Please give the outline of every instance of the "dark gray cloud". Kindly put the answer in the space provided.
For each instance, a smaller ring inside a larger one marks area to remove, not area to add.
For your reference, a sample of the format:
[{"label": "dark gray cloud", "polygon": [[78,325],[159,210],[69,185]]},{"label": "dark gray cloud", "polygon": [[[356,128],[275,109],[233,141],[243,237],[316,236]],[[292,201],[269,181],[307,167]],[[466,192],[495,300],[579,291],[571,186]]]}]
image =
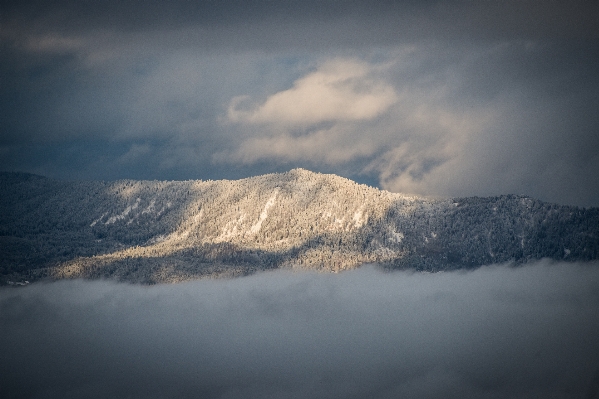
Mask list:
[{"label": "dark gray cloud", "polygon": [[[63,178],[98,179],[131,178],[156,179],[235,178],[299,167],[339,174],[396,191],[435,195],[527,194],[549,201],[586,206],[599,206],[598,116],[599,98],[597,1],[566,2],[516,1],[500,2],[242,1],[163,2],[153,1],[57,2],[34,1],[4,2],[1,7],[0,50],[0,169],[25,171]],[[247,107],[245,119],[230,112],[235,104]],[[303,122],[291,114],[293,103],[308,116]],[[268,103],[274,113],[251,114]],[[345,76],[350,65],[361,65],[361,72]],[[310,78],[326,76],[325,82]],[[298,102],[303,95],[311,101]]]},{"label": "dark gray cloud", "polygon": [[[190,2],[183,0],[166,3],[158,1],[101,1],[30,1],[24,2],[7,1],[3,5],[8,22],[34,22],[33,28],[61,31],[85,31],[91,29],[116,29],[120,31],[142,31],[201,26],[208,30],[221,28],[225,31],[250,33],[229,44],[235,47],[241,43],[277,44],[314,45],[319,43],[308,44],[305,39],[321,37],[323,43],[370,43],[387,44],[411,38],[434,37],[441,34],[461,39],[467,36],[486,38],[597,37],[596,18],[599,5],[592,1],[554,1],[548,4],[539,0],[491,2],[451,1],[405,1],[315,0],[299,1],[295,0],[209,1]],[[273,38],[272,29],[276,24],[286,35]],[[306,29],[304,24],[309,24],[312,29]]]},{"label": "dark gray cloud", "polygon": [[597,337],[599,301],[599,274],[596,264],[557,264],[544,261],[518,269],[504,266],[482,268],[475,271],[433,274],[385,273],[369,268],[333,275],[276,272],[233,280],[201,281],[183,284],[146,287],[105,282],[67,281],[0,290],[0,392],[3,397],[85,397],[322,398],[354,397],[358,398],[433,397],[463,398],[536,397],[582,398],[597,395],[594,379],[599,369],[599,341]]}]

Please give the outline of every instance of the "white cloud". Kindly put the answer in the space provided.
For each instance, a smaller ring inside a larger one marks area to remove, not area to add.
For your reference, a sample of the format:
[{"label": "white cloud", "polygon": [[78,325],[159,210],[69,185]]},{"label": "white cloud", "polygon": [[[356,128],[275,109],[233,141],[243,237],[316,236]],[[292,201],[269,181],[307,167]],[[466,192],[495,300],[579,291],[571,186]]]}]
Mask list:
[{"label": "white cloud", "polygon": [[269,95],[263,103],[253,106],[251,96],[235,96],[228,107],[227,120],[245,133],[245,137],[235,149],[230,148],[215,155],[215,160],[249,163],[267,159],[290,161],[308,160],[331,165],[346,163],[356,158],[373,155],[380,146],[380,135],[375,134],[386,130],[380,125],[398,100],[396,90],[383,75],[389,65],[376,65],[355,59],[338,58],[325,61],[313,71],[296,80],[291,88]]},{"label": "white cloud", "polygon": [[472,176],[473,172],[466,169],[471,167],[473,154],[485,151],[480,146],[479,139],[497,119],[495,111],[482,106],[468,111],[452,106],[449,94],[437,100],[431,98],[430,93],[422,94],[413,91],[404,97],[417,99],[411,108],[407,103],[395,117],[395,122],[398,127],[396,136],[390,138],[381,155],[374,159],[364,171],[377,173],[382,188],[392,191],[425,195],[448,195],[454,186],[462,180]]},{"label": "white cloud", "polygon": [[329,129],[321,129],[306,135],[294,136],[286,132],[272,136],[254,137],[242,142],[239,148],[233,153],[222,152],[215,156],[216,160],[222,161],[226,160],[242,162],[247,164],[266,159],[276,159],[286,161],[294,161],[309,160],[331,165],[345,163],[359,157],[372,155],[378,147],[375,141],[364,137],[358,142],[346,139],[353,134],[348,126],[334,126]]},{"label": "white cloud", "polygon": [[386,82],[373,76],[375,68],[368,64],[354,60],[336,59],[324,63],[315,71],[296,81],[292,88],[275,93],[255,109],[245,110],[241,108],[242,103],[251,99],[247,96],[237,96],[231,101],[228,111],[228,119],[234,122],[257,124],[274,124],[288,126],[303,126],[332,121],[357,121],[373,119],[388,110],[397,100],[394,88]]},{"label": "white cloud", "polygon": [[273,94],[257,107],[244,107],[251,103],[251,96],[233,97],[228,110],[228,118],[241,130],[243,139],[234,147],[214,155],[217,161],[240,162],[247,164],[265,160],[290,161],[307,161],[330,165],[343,165],[359,159],[372,159],[364,171],[378,175],[382,187],[394,191],[431,194],[431,185],[440,187],[456,179],[448,179],[441,166],[463,159],[479,133],[486,130],[496,113],[487,106],[466,107],[455,102],[456,88],[461,82],[448,72],[442,79],[432,80],[430,75],[418,73],[410,78],[414,65],[423,63],[422,56],[410,47],[387,59],[383,66],[356,60],[338,59],[327,61],[315,71],[297,80],[290,89]]}]

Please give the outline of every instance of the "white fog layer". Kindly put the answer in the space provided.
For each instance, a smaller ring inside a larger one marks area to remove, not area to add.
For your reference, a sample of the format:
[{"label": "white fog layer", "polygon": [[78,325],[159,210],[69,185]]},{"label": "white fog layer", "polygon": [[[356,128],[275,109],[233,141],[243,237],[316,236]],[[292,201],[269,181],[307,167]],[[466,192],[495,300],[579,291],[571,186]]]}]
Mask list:
[{"label": "white fog layer", "polygon": [[595,263],[566,264],[542,261],[522,267],[492,266],[466,272],[425,273],[383,272],[373,266],[338,274],[271,272],[233,280],[204,280],[172,285],[141,286],[103,281],[64,281],[0,288],[0,396],[4,398],[368,398],[596,398],[599,387],[599,265]]}]

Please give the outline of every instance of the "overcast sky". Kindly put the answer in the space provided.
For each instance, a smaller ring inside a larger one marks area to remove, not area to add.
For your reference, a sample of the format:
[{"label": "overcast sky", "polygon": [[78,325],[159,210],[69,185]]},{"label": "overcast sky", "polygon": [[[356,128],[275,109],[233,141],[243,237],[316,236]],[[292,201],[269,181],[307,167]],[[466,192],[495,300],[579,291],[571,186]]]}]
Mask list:
[{"label": "overcast sky", "polygon": [[101,281],[67,281],[16,288],[0,287],[0,395],[4,398],[261,398],[331,399],[336,398],[551,398],[596,399],[599,394],[599,318],[599,270],[596,264],[559,264],[543,261],[517,268],[494,266],[471,271],[428,274],[399,272],[387,274],[370,267],[339,274],[322,274],[274,272],[230,280],[207,280],[171,285],[143,286]]},{"label": "overcast sky", "polygon": [[599,1],[349,1],[342,0],[304,1],[39,1],[3,1],[0,10],[0,171],[24,171],[66,179],[204,179],[237,178],[301,167],[316,171],[333,173],[393,191],[429,195],[454,196],[524,194],[557,203],[599,207]]}]

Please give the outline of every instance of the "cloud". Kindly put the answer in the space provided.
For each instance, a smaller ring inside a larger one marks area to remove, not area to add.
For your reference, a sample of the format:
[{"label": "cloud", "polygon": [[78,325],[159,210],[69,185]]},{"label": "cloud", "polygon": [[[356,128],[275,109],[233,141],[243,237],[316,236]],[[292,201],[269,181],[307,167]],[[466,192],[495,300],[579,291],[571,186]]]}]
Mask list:
[{"label": "cloud", "polygon": [[62,281],[0,291],[0,393],[4,397],[133,397],[274,398],[402,397],[421,398],[442,396],[449,398],[544,397],[579,398],[594,389],[593,380],[599,366],[599,343],[596,338],[599,304],[599,273],[596,264],[563,264],[543,261],[523,267],[493,266],[472,271],[431,274],[405,273],[384,273],[368,267],[337,275],[277,272],[230,280],[205,281],[147,287],[99,281]]},{"label": "cloud", "polygon": [[248,164],[263,160],[277,160],[285,162],[311,161],[324,164],[335,165],[347,163],[357,158],[371,156],[377,149],[376,141],[363,138],[359,142],[347,140],[352,133],[352,128],[336,125],[328,129],[317,130],[304,135],[295,136],[285,131],[277,135],[250,138],[242,142],[237,150],[232,153],[228,152],[222,152],[215,154],[214,159],[219,162],[240,162]]},{"label": "cloud", "polygon": [[235,97],[231,102],[228,112],[229,119],[234,122],[242,122],[262,124],[272,124],[286,126],[307,126],[324,122],[353,121],[367,120],[375,118],[384,112],[397,101],[396,95],[393,87],[388,84],[370,77],[374,69],[371,65],[355,60],[347,60],[337,59],[327,61],[315,71],[297,80],[291,89],[285,90],[269,96],[266,101],[254,110],[246,111],[239,109],[240,103],[247,100],[247,96]]},{"label": "cloud", "polygon": [[[579,86],[583,80],[595,85],[596,76],[587,68],[582,48],[573,48],[565,53],[551,46],[527,43],[502,43],[492,47],[483,46],[464,49],[457,47],[446,51],[435,46],[419,48],[410,54],[413,65],[397,69],[392,81],[398,89],[398,103],[389,112],[388,127],[394,126],[394,134],[388,135],[382,151],[363,170],[377,175],[383,188],[395,191],[427,195],[460,196],[514,193],[530,195],[545,200],[580,205],[590,205],[596,175],[591,171],[599,166],[596,152],[592,154],[584,148],[597,148],[599,141],[593,132],[599,124],[599,120],[590,108],[597,104],[597,96]],[[569,61],[580,58],[580,63],[572,70]]]},{"label": "cloud", "polygon": [[[392,190],[419,194],[460,196],[514,193],[530,195],[549,201],[588,206],[599,204],[598,109],[597,2],[536,1],[470,2],[306,1],[145,2],[141,9],[137,1],[106,1],[101,4],[31,0],[2,3],[0,74],[3,78],[1,91],[0,168],[38,173],[60,178],[97,179],[128,178],[236,178],[300,167],[339,174]],[[124,156],[129,149],[152,148],[146,157]]]},{"label": "cloud", "polygon": [[363,60],[326,60],[319,69],[297,80],[292,88],[270,95],[265,102],[255,107],[243,108],[251,100],[246,96],[233,98],[228,111],[229,121],[259,130],[240,141],[237,150],[218,153],[214,158],[218,161],[252,163],[260,160],[305,161],[337,166],[345,165],[358,159],[371,159],[364,172],[378,174],[383,187],[388,189],[431,194],[419,188],[434,169],[460,156],[465,144],[471,137],[488,128],[493,121],[496,112],[486,105],[466,107],[455,100],[458,81],[455,76],[433,82],[431,74],[414,72],[415,64],[427,64],[431,49],[408,46],[391,53],[380,63],[369,63]]},{"label": "cloud", "polygon": [[123,33],[197,28],[203,35],[202,45],[208,47],[249,48],[264,47],[277,49],[293,47],[312,48],[329,48],[333,45],[388,45],[400,42],[439,37],[454,39],[475,38],[496,39],[531,39],[564,37],[597,38],[596,21],[598,7],[595,2],[582,0],[554,1],[549,4],[540,0],[489,2],[454,1],[443,3],[436,1],[402,2],[372,1],[367,4],[358,0],[330,0],[282,1],[274,2],[266,0],[206,2],[173,1],[168,4],[158,1],[146,1],[141,9],[137,0],[81,4],[68,1],[55,1],[51,3],[35,0],[3,3],[4,21],[21,25],[31,23],[39,30],[52,29],[79,32],[87,30],[98,31],[108,29]]},{"label": "cloud", "polygon": [[263,103],[252,107],[250,96],[236,96],[231,101],[227,113],[228,123],[236,123],[238,130],[250,125],[260,129],[261,133],[253,134],[241,141],[236,150],[217,153],[214,159],[220,162],[237,162],[250,163],[262,160],[276,159],[286,162],[302,161],[306,160],[334,165],[350,162],[355,158],[369,156],[376,152],[380,144],[376,134],[371,136],[361,133],[362,129],[372,129],[398,100],[395,88],[385,80],[384,71],[390,66],[370,63],[358,59],[335,58],[325,60],[313,71],[296,80],[291,88],[269,95]]}]

